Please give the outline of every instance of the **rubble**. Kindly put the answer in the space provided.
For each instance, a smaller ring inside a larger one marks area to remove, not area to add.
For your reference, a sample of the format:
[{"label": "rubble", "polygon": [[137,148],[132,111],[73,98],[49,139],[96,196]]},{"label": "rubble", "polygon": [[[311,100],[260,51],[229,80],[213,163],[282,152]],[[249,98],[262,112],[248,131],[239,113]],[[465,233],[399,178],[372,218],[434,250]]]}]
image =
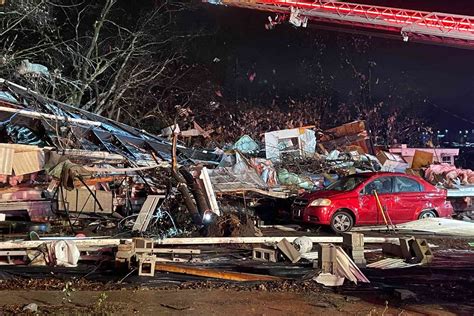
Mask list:
[{"label": "rubble", "polygon": [[[199,282],[221,280],[239,282],[257,282],[259,289],[292,287],[291,282],[310,282],[328,286],[347,287],[349,282],[357,285],[370,283],[366,271],[429,266],[437,260],[425,239],[400,238],[399,233],[416,231],[472,237],[472,227],[442,219],[429,219],[394,225],[387,210],[375,191],[378,212],[396,237],[366,236],[359,233],[346,233],[341,236],[301,236],[300,227],[291,228],[281,225],[262,225],[262,218],[276,220],[273,212],[277,209],[288,212],[289,205],[297,197],[303,202],[305,193],[323,190],[343,176],[376,171],[417,173],[445,187],[457,187],[471,183],[469,171],[452,169],[446,165],[436,165],[431,153],[427,159],[420,149],[416,151],[412,162],[386,148],[375,148],[364,121],[355,121],[323,131],[314,126],[296,127],[279,130],[270,125],[257,138],[254,133],[235,135],[233,144],[226,144],[215,137],[220,128],[194,123],[191,129],[181,130],[178,122],[162,129],[162,135],[156,135],[47,98],[8,81],[0,80],[0,114],[3,123],[0,138],[0,222],[15,235],[0,243],[0,260],[10,267],[32,266],[53,269],[74,269],[93,264],[97,269],[104,263],[122,282],[132,274],[139,277],[178,282],[182,286],[200,286]],[[181,140],[188,142],[190,137],[215,141],[218,147],[212,150],[184,146]],[[381,245],[376,261],[364,251],[373,244]],[[265,234],[266,229],[283,228],[289,235]],[[24,232],[39,231],[24,241]],[[313,284],[306,286],[314,292],[316,288]],[[403,258],[385,258],[386,254]]]}]

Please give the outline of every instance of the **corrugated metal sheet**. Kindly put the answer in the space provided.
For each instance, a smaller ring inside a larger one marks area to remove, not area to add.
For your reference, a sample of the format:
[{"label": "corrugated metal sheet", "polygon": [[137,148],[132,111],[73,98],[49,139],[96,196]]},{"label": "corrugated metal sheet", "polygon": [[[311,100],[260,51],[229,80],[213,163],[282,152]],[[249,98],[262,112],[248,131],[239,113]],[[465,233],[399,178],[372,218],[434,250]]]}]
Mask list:
[{"label": "corrugated metal sheet", "polygon": [[14,152],[14,149],[10,148],[0,148],[0,174],[5,175],[11,175],[12,173],[12,168]]},{"label": "corrugated metal sheet", "polygon": [[16,175],[22,175],[31,173],[39,171],[43,169],[45,162],[45,157],[44,152],[40,151],[31,151],[29,152],[15,152],[13,155],[14,160],[13,161],[13,169]]}]

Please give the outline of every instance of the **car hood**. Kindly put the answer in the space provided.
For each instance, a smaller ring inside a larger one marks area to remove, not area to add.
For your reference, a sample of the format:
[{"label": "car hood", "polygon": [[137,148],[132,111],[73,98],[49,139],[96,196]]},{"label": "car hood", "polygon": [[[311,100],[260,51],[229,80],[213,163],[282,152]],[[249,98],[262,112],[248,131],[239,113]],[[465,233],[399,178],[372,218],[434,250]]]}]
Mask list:
[{"label": "car hood", "polygon": [[345,191],[325,190],[322,190],[310,193],[306,193],[302,195],[302,198],[305,198],[312,201],[313,200],[320,198],[331,198],[333,199],[341,197],[348,197],[348,195],[351,195],[352,191]]}]

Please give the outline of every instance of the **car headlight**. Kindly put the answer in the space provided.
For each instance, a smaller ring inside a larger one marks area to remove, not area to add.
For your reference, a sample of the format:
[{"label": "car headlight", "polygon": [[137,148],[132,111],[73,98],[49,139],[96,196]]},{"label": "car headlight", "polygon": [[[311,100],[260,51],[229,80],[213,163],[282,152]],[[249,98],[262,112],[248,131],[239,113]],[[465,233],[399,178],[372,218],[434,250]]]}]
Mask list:
[{"label": "car headlight", "polygon": [[331,200],[329,199],[315,199],[317,200],[313,200],[310,204],[310,206],[327,206],[331,205]]}]

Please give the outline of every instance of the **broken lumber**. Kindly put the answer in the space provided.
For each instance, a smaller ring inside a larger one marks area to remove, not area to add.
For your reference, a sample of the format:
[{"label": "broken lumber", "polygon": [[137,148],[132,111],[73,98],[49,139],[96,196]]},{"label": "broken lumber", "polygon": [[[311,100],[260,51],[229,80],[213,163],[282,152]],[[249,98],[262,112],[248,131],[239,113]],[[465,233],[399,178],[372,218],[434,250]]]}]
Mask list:
[{"label": "broken lumber", "polygon": [[271,281],[280,280],[280,278],[274,276],[243,273],[236,272],[224,271],[212,269],[207,269],[184,266],[165,264],[155,263],[155,270],[174,273],[184,274],[198,276],[221,279],[235,281]]}]

